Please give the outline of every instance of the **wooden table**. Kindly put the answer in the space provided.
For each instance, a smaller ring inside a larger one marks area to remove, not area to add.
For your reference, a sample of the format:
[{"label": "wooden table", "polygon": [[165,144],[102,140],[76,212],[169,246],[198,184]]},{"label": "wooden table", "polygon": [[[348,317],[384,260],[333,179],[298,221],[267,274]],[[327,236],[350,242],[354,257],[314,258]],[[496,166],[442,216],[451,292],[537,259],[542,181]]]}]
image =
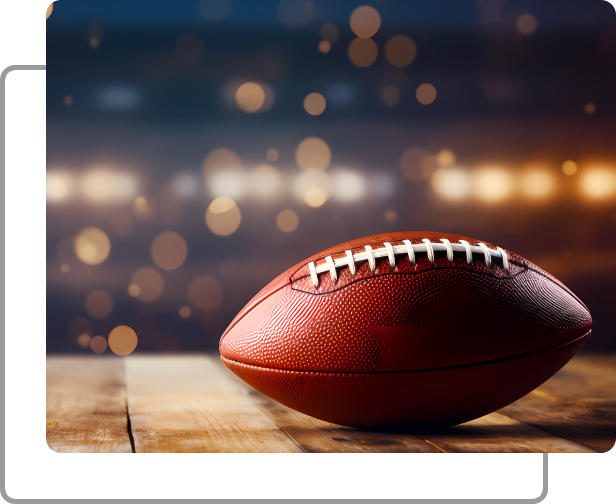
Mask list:
[{"label": "wooden table", "polygon": [[315,419],[297,412],[275,402],[248,386],[224,367],[216,355],[183,355],[179,356],[79,357],[47,357],[47,443],[56,452],[548,452],[606,452],[613,446],[616,438],[616,356],[577,356],[548,382],[515,403],[479,419],[457,426],[432,432],[418,432],[401,429],[366,430],[344,427]]}]

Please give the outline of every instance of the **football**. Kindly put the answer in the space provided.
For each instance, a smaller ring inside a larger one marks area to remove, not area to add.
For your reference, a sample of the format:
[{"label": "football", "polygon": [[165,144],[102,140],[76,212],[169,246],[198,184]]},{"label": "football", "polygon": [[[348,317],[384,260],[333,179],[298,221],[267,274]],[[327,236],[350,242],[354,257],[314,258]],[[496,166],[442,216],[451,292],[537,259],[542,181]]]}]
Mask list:
[{"label": "football", "polygon": [[400,232],[372,236],[343,243],[306,259],[272,281],[241,310],[221,337],[220,352],[224,365],[247,383],[282,404],[318,419],[347,426],[366,427],[408,424],[418,428],[451,426],[471,420],[502,408],[533,390],[566,364],[590,337],[592,321],[588,308],[565,285],[523,257],[490,244],[455,234],[428,232]]}]

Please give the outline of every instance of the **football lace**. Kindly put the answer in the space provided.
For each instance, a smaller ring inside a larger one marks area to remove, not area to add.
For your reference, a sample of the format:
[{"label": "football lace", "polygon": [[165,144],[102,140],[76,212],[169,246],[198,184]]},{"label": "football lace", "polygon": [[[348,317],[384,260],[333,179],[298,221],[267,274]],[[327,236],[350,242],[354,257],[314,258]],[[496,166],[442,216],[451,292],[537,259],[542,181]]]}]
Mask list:
[{"label": "football lace", "polygon": [[392,269],[396,264],[396,255],[407,255],[411,265],[416,263],[416,253],[426,253],[428,260],[434,265],[436,252],[446,252],[448,261],[453,262],[455,252],[465,254],[466,262],[470,265],[473,261],[473,253],[482,255],[487,268],[492,268],[492,258],[501,259],[503,269],[509,274],[509,264],[506,252],[501,248],[491,249],[483,243],[472,245],[467,241],[461,240],[457,243],[452,243],[447,239],[443,238],[438,242],[432,242],[426,238],[420,243],[413,244],[410,240],[403,240],[403,245],[393,245],[387,241],[383,243],[384,247],[373,250],[370,246],[366,245],[363,252],[353,254],[351,250],[346,250],[344,257],[333,259],[331,255],[326,257],[325,261],[316,266],[314,261],[308,264],[313,286],[317,288],[319,284],[319,274],[329,272],[333,283],[337,283],[338,277],[337,268],[348,267],[352,276],[356,274],[356,263],[367,261],[371,272],[376,269],[376,259],[387,257]]}]

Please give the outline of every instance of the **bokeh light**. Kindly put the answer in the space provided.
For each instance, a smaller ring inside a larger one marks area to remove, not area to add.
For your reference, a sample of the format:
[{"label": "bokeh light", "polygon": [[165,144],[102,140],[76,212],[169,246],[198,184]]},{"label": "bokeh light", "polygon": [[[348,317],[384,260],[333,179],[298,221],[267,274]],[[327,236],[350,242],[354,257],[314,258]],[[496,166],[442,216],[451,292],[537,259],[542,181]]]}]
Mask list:
[{"label": "bokeh light", "polygon": [[389,107],[395,107],[399,102],[401,97],[401,93],[396,87],[392,86],[384,86],[381,91],[381,100],[383,104]]},{"label": "bokeh light", "polygon": [[616,195],[616,170],[611,170],[604,168],[594,168],[583,171],[580,175],[580,186],[583,194],[592,199],[602,200]]},{"label": "bokeh light", "polygon": [[169,231],[158,235],[153,242],[151,248],[151,254],[154,261],[161,269],[168,270],[174,270],[183,264],[187,255],[187,246],[185,240],[177,233]]},{"label": "bokeh light", "polygon": [[200,59],[203,53],[204,49],[203,43],[200,37],[194,33],[186,33],[179,38],[175,45],[176,52],[181,61],[185,63],[195,63]]},{"label": "bokeh light", "polygon": [[339,39],[340,33],[338,29],[335,25],[331,23],[327,23],[322,26],[320,30],[320,35],[322,40],[331,43],[329,44],[333,44]]},{"label": "bokeh light", "polygon": [[203,161],[203,169],[205,174],[215,170],[235,168],[240,168],[242,165],[241,161],[237,154],[230,149],[226,148],[217,148],[209,153]]},{"label": "bokeh light", "polygon": [[237,198],[241,197],[245,189],[245,179],[240,158],[231,150],[227,148],[218,148],[208,154],[203,163],[203,172],[209,187],[209,191],[213,197],[217,197],[224,196],[232,198]]},{"label": "bokeh light", "polygon": [[419,86],[416,91],[416,97],[419,102],[424,105],[428,105],[434,102],[436,98],[437,94],[435,87],[431,84],[425,83]]},{"label": "bokeh light", "polygon": [[70,268],[69,264],[63,263],[65,264],[62,264],[60,270],[62,271],[60,272],[67,273],[70,269]]},{"label": "bokeh light", "polygon": [[449,167],[453,166],[456,161],[456,156],[452,151],[447,149],[442,149],[437,155],[437,160],[438,164],[442,167]]},{"label": "bokeh light", "polygon": [[320,93],[311,93],[306,96],[303,103],[304,108],[307,113],[313,116],[319,115],[323,113],[326,107],[326,101],[324,97]]},{"label": "bokeh light", "polygon": [[192,312],[192,310],[187,306],[182,306],[179,311],[180,316],[183,318],[189,318]]},{"label": "bokeh light", "polygon": [[164,281],[162,275],[155,269],[151,267],[144,267],[135,271],[130,277],[129,290],[130,295],[144,302],[150,302],[155,300],[162,294],[164,287]]},{"label": "bokeh light", "polygon": [[254,82],[246,82],[237,89],[235,96],[236,103],[242,110],[248,113],[253,113],[258,111],[264,105],[266,96],[265,97],[265,92],[262,86]]},{"label": "bokeh light", "polygon": [[271,148],[267,150],[266,155],[266,159],[269,161],[273,162],[277,160],[279,156],[279,154],[278,150],[274,148]]},{"label": "bokeh light", "polygon": [[46,175],[46,199],[49,201],[59,201],[69,199],[74,188],[74,180],[72,175],[66,172],[56,171],[49,171]]},{"label": "bokeh light", "polygon": [[90,344],[91,336],[91,335],[87,333],[83,333],[79,335],[77,339],[77,343],[80,347],[84,348],[88,348]]},{"label": "bokeh light", "polygon": [[398,35],[391,38],[387,43],[385,47],[385,57],[391,65],[401,68],[408,66],[412,63],[416,56],[416,46],[413,40],[409,37],[405,35]]},{"label": "bokeh light", "polygon": [[363,176],[356,172],[348,170],[338,170],[333,174],[334,190],[336,198],[347,203],[358,201],[364,197],[366,193],[366,182]]},{"label": "bokeh light", "polygon": [[519,17],[516,22],[516,27],[521,34],[525,35],[529,35],[535,32],[537,25],[537,21],[535,17],[530,14],[524,14]]},{"label": "bokeh light", "polygon": [[522,174],[520,178],[520,189],[523,196],[532,199],[539,199],[546,198],[555,191],[555,182],[554,175],[548,171],[544,170],[532,170]]},{"label": "bokeh light", "polygon": [[134,178],[130,174],[102,168],[96,168],[86,173],[81,180],[81,190],[84,197],[88,202],[99,204],[114,202],[121,202],[130,201],[134,196],[137,190],[137,184]]},{"label": "bokeh light", "polygon": [[128,326],[122,325],[123,326],[118,326],[113,329],[108,336],[107,341],[110,350],[117,355],[127,355],[131,353],[136,349],[138,342],[138,338],[136,332]]},{"label": "bokeh light", "polygon": [[294,190],[296,197],[310,206],[314,208],[322,206],[333,193],[334,187],[332,178],[325,172],[318,170],[307,170],[300,175],[295,181]]},{"label": "bokeh light", "polygon": [[400,168],[402,172],[409,180],[418,181],[425,180],[430,176],[431,172],[425,168],[428,166],[422,161],[430,154],[425,149],[418,147],[413,147],[406,150],[401,157],[400,162]]},{"label": "bokeh light", "polygon": [[111,247],[110,241],[106,233],[97,227],[89,227],[80,231],[76,236],[73,243],[75,253],[80,260],[86,264],[91,265],[96,265],[101,263],[106,260],[109,255]]},{"label": "bokeh light", "polygon": [[278,194],[281,186],[281,178],[276,168],[268,164],[260,164],[251,172],[250,177],[249,186],[252,193],[258,198],[264,200],[269,199]]},{"label": "bokeh light", "polygon": [[93,352],[97,354],[101,354],[105,352],[107,348],[107,342],[106,338],[100,335],[96,335],[89,342],[90,347]]},{"label": "bokeh light", "polygon": [[221,236],[227,236],[233,234],[238,228],[241,222],[241,213],[236,203],[231,198],[225,197],[218,197],[210,203],[205,214],[205,221],[209,229],[215,234]]},{"label": "bokeh light", "polygon": [[362,68],[368,67],[376,61],[378,54],[378,48],[375,42],[370,38],[363,38],[357,37],[348,45],[348,56],[351,62],[356,66]]},{"label": "bokeh light", "polygon": [[111,314],[113,307],[113,301],[110,295],[105,290],[96,290],[87,295],[85,302],[85,307],[88,314],[93,318],[101,320],[105,318]]},{"label": "bokeh light", "polygon": [[298,146],[295,153],[297,163],[302,169],[309,170],[325,170],[329,165],[331,161],[331,152],[327,143],[320,138],[315,137],[311,137],[303,140]]},{"label": "bokeh light", "polygon": [[215,309],[222,303],[223,297],[223,290],[219,281],[214,277],[210,275],[203,275],[195,278],[190,284],[188,290],[188,297],[191,303],[197,308],[204,311],[209,311]]},{"label": "bokeh light", "polygon": [[293,210],[287,209],[279,213],[276,219],[276,223],[279,229],[284,232],[287,233],[293,232],[298,226],[299,222],[299,218]]},{"label": "bokeh light", "polygon": [[150,200],[144,196],[138,196],[134,201],[134,209],[139,219],[144,220],[151,218],[154,214],[155,210],[155,206],[152,200]]},{"label": "bokeh light", "polygon": [[377,10],[373,7],[366,5],[356,8],[352,13],[349,20],[350,27],[354,34],[358,37],[367,39],[375,35],[379,30],[381,23],[381,19]]},{"label": "bokeh light", "polygon": [[330,52],[331,48],[331,44],[329,41],[325,40],[321,40],[318,45],[318,49],[320,53],[326,54]]},{"label": "bokeh light", "polygon": [[565,175],[571,176],[575,174],[577,172],[578,168],[577,164],[574,161],[570,160],[566,160],[562,165],[562,170]]},{"label": "bokeh light", "polygon": [[448,200],[459,200],[468,195],[470,187],[468,174],[463,169],[441,168],[434,172],[431,177],[431,183],[434,190],[441,197]]},{"label": "bokeh light", "polygon": [[584,113],[588,115],[591,115],[595,113],[596,109],[596,107],[594,103],[586,103],[584,107]]},{"label": "bokeh light", "polygon": [[70,107],[72,106],[74,102],[74,98],[70,95],[66,95],[63,99],[63,104],[68,107]]},{"label": "bokeh light", "polygon": [[512,175],[506,170],[498,168],[487,168],[479,171],[475,173],[472,182],[472,189],[477,198],[487,203],[494,203],[504,201],[512,195],[514,185]]},{"label": "bokeh light", "polygon": [[390,210],[385,211],[383,215],[383,219],[387,224],[391,224],[395,223],[398,219],[398,215],[396,211],[392,209],[388,209]]}]

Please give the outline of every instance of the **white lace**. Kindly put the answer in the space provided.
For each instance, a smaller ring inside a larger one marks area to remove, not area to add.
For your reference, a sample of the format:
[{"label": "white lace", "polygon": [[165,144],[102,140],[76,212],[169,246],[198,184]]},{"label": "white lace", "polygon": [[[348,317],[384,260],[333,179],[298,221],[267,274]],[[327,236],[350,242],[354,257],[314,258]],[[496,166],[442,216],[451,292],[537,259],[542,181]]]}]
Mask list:
[{"label": "white lace", "polygon": [[452,243],[447,239],[442,238],[439,242],[432,242],[428,239],[423,239],[421,243],[412,244],[409,240],[404,240],[402,245],[393,245],[387,241],[383,243],[384,247],[374,250],[369,246],[364,247],[365,251],[353,254],[351,250],[345,251],[345,257],[333,259],[331,255],[326,257],[324,262],[317,265],[313,262],[308,264],[313,286],[317,288],[319,284],[319,273],[329,272],[334,285],[338,280],[337,268],[348,267],[353,276],[356,272],[356,263],[367,261],[371,272],[375,271],[377,258],[387,257],[391,268],[395,267],[396,261],[396,255],[407,255],[411,265],[416,263],[415,253],[426,253],[429,261],[434,264],[435,258],[435,252],[446,252],[448,261],[453,262],[454,252],[465,253],[466,262],[470,265],[473,261],[473,253],[482,254],[487,267],[492,268],[492,258],[501,258],[504,271],[509,272],[509,265],[506,252],[498,246],[494,251],[481,242],[476,245],[470,245],[466,240],[461,240],[457,243]]}]

